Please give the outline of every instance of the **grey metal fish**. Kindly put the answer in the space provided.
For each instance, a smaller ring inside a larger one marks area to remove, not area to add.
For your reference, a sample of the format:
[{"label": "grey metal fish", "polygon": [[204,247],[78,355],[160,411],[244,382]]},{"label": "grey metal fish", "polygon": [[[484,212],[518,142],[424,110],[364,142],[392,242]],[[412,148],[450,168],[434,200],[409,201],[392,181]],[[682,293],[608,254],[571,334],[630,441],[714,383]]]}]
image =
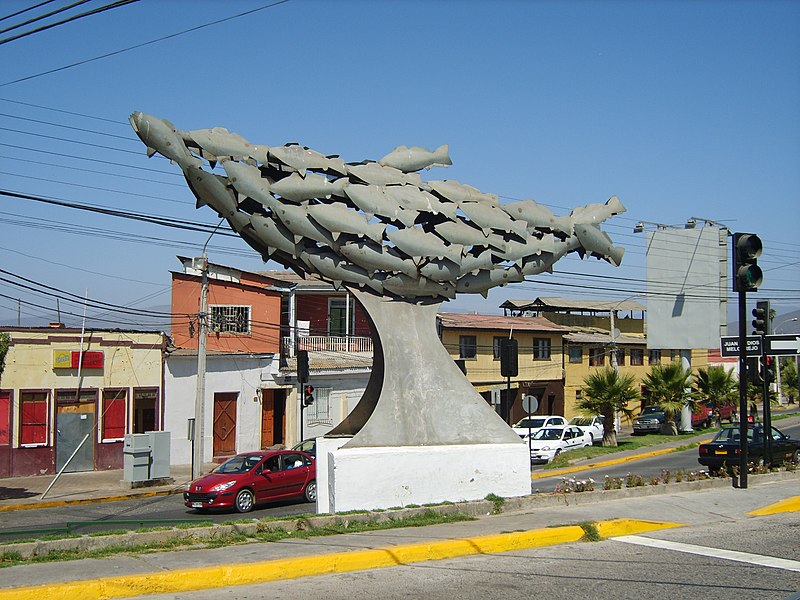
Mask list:
[{"label": "grey metal fish", "polygon": [[426,185],[438,194],[447,199],[458,204],[465,202],[481,202],[498,205],[500,204],[498,195],[484,193],[473,187],[454,180],[445,180],[443,181],[429,181]]},{"label": "grey metal fish", "polygon": [[383,292],[381,281],[371,278],[367,272],[360,267],[348,264],[332,253],[328,252],[317,253],[307,252],[302,255],[301,259],[305,262],[316,272],[331,280],[337,286],[341,282],[359,285],[361,287],[367,287],[379,293]]},{"label": "grey metal fish", "polygon": [[525,200],[501,205],[502,209],[515,219],[519,219],[525,221],[528,225],[530,229],[535,229],[551,231],[557,231],[567,235],[572,235],[572,220],[567,216],[562,216],[558,217],[549,209],[539,204],[533,200]]},{"label": "grey metal fish", "polygon": [[523,281],[524,277],[518,268],[514,267],[508,268],[500,267],[496,267],[490,270],[482,270],[475,274],[466,275],[460,278],[455,285],[458,292],[475,293],[479,293],[486,297],[488,296],[488,290],[497,286],[502,286],[510,283]]},{"label": "grey metal fish", "polygon": [[239,134],[229,132],[226,128],[216,127],[209,129],[190,130],[182,133],[182,137],[187,146],[195,148],[200,155],[212,162],[222,158],[239,159],[249,159],[261,163],[268,163],[268,147],[251,144]]},{"label": "grey metal fish", "polygon": [[392,167],[382,166],[375,162],[365,162],[365,163],[353,165],[346,165],[348,174],[353,176],[367,184],[374,185],[396,185],[407,184],[421,186],[422,182],[421,177],[415,173],[405,173]]},{"label": "grey metal fish", "polygon": [[575,234],[582,247],[592,255],[596,257],[607,261],[615,266],[620,266],[624,252],[624,248],[620,247],[615,247],[609,236],[596,225],[579,223],[574,225]]},{"label": "grey metal fish", "polygon": [[483,202],[463,202],[458,206],[466,216],[487,235],[494,230],[498,230],[513,233],[523,238],[527,235],[527,226],[526,222],[514,219],[497,205]]},{"label": "grey metal fish", "polygon": [[476,246],[493,247],[501,251],[505,250],[505,241],[502,236],[492,233],[486,234],[480,229],[459,219],[451,221],[445,221],[434,226],[434,231],[441,237],[451,243],[461,244],[465,246]]},{"label": "grey metal fish", "polygon": [[576,208],[571,211],[570,216],[573,224],[598,224],[616,215],[626,212],[626,209],[615,195],[610,198],[603,204],[592,204]]},{"label": "grey metal fish", "polygon": [[301,202],[316,198],[328,198],[333,195],[342,196],[344,187],[350,182],[345,178],[341,178],[331,181],[324,176],[308,172],[304,177],[298,173],[293,173],[289,176],[269,184],[270,191],[286,199],[297,202]]},{"label": "grey metal fish", "polygon": [[395,254],[391,248],[361,240],[342,244],[339,248],[339,252],[353,263],[363,268],[371,274],[377,271],[383,271],[389,273],[399,272],[411,277],[417,277],[417,268],[411,259],[405,259]]},{"label": "grey metal fish", "polygon": [[284,164],[298,171],[301,175],[305,175],[307,169],[316,170],[334,171],[342,175],[347,175],[347,169],[344,162],[341,158],[334,156],[327,156],[303,146],[296,144],[290,144],[288,145],[269,148],[269,154]]},{"label": "grey metal fish", "polygon": [[391,221],[399,221],[407,227],[413,226],[419,211],[404,208],[385,195],[383,186],[371,185],[350,184],[344,188],[344,192],[351,201],[370,218],[375,215],[385,218]]},{"label": "grey metal fish", "polygon": [[270,255],[277,250],[297,258],[298,252],[293,234],[279,221],[256,213],[251,216],[251,224],[256,235],[268,249],[267,254]]},{"label": "grey metal fish", "polygon": [[279,203],[277,199],[270,193],[270,185],[268,179],[262,177],[261,170],[254,166],[232,160],[222,160],[221,163],[228,177],[228,183],[235,189],[238,194],[238,200],[241,202],[244,198],[249,197],[269,208],[274,209]]},{"label": "grey metal fish", "polygon": [[360,237],[367,237],[379,244],[382,242],[386,225],[379,223],[369,223],[363,215],[349,208],[343,203],[336,202],[329,204],[308,205],[308,214],[322,226],[330,232],[335,241],[342,232],[356,235]]},{"label": "grey metal fish", "polygon": [[405,172],[412,172],[433,166],[446,166],[453,165],[448,153],[448,145],[444,144],[432,152],[426,149],[416,146],[409,148],[405,146],[398,146],[395,150],[388,154],[378,161],[379,164],[393,167]]},{"label": "grey metal fish", "polygon": [[190,166],[200,168],[203,163],[201,159],[192,155],[184,144],[179,130],[169,121],[140,112],[136,111],[130,115],[129,120],[136,134],[145,144],[147,148],[147,154],[150,158],[156,151],[185,168]]},{"label": "grey metal fish", "polygon": [[294,236],[296,242],[299,242],[304,237],[334,249],[339,246],[328,230],[316,224],[317,223],[309,218],[307,207],[285,203],[281,203],[274,210],[274,212],[283,224]]},{"label": "grey metal fish", "polygon": [[457,206],[449,201],[442,202],[432,194],[426,191],[420,189],[416,186],[408,185],[390,185],[383,188],[385,195],[397,204],[405,209],[431,213],[434,215],[443,214],[452,220],[456,219]]},{"label": "grey metal fish", "polygon": [[415,228],[392,230],[388,227],[385,235],[397,248],[409,256],[414,257],[447,258],[460,265],[463,246],[456,244],[448,245],[438,237],[428,234],[421,229]]},{"label": "grey metal fish", "polygon": [[402,297],[432,297],[455,298],[456,290],[452,283],[440,283],[425,279],[419,279],[410,277],[401,274],[388,277],[383,281],[383,289]]}]

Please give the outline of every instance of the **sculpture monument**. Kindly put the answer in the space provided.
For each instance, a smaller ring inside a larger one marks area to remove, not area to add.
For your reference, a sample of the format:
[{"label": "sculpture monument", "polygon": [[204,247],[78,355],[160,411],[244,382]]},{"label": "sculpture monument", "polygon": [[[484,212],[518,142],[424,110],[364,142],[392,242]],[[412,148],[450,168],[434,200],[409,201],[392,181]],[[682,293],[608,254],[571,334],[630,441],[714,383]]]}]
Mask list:
[{"label": "sculpture monument", "polygon": [[[460,293],[481,293],[552,269],[554,263],[570,252],[594,256],[619,266],[623,253],[598,226],[601,222],[626,210],[617,198],[573,209],[568,216],[558,216],[532,199],[502,204],[497,196],[453,180],[423,180],[418,171],[452,164],[445,145],[433,151],[402,145],[379,160],[350,163],[294,143],[281,146],[256,145],[223,128],[179,130],[169,121],[135,111],[129,120],[151,157],[156,151],[180,166],[199,207],[208,205],[266,260],[274,260],[304,276],[311,274],[352,292],[370,316],[374,346],[373,371],[362,399],[341,424],[318,442],[318,484],[321,512],[482,497],[491,492],[506,496],[531,493],[527,446],[487,404],[453,362],[437,336],[435,320],[440,304]],[[386,478],[385,470],[391,477],[367,504],[348,488]]]}]

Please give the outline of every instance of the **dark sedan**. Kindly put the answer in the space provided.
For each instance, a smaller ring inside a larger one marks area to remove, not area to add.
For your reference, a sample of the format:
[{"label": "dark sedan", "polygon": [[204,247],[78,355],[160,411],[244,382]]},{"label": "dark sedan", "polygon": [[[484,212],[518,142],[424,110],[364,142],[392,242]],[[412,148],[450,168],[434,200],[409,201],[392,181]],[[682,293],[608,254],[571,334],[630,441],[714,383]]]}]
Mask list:
[{"label": "dark sedan", "polygon": [[[740,460],[740,428],[736,426],[726,426],[721,429],[712,441],[699,446],[699,455],[698,460],[701,465],[706,466],[712,471],[716,471],[738,465]],[[772,426],[772,463],[778,465],[786,461],[797,463],[800,459],[800,440],[793,439]],[[764,429],[762,425],[749,426],[747,433],[748,445],[748,462],[756,464],[763,464],[765,459]]]}]

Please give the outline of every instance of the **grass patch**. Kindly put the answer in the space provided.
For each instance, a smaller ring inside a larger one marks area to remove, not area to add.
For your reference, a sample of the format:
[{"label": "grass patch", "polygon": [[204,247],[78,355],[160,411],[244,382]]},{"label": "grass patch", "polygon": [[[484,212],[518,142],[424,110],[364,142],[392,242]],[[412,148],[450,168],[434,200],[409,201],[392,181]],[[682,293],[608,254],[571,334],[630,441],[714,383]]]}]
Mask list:
[{"label": "grass patch", "polygon": [[503,507],[505,503],[505,498],[500,497],[493,493],[489,493],[485,498],[487,500],[493,503],[493,507],[492,514],[498,514],[502,513]]},{"label": "grass patch", "polygon": [[597,527],[596,523],[587,521],[579,523],[577,524],[584,530],[584,535],[581,541],[593,542],[597,542],[602,540],[602,536],[601,536]]},{"label": "grass patch", "polygon": [[102,537],[114,535],[118,535],[127,534],[129,530],[119,529],[109,530],[89,533],[88,536],[91,537]]},{"label": "grass patch", "polygon": [[262,542],[277,541],[294,538],[302,539],[348,533],[356,533],[408,527],[420,527],[430,525],[476,520],[465,513],[440,514],[430,508],[410,517],[398,518],[391,518],[381,521],[353,522],[321,528],[287,531],[259,524],[259,530],[254,534],[229,533],[201,542],[189,539],[167,539],[161,542],[129,546],[120,544],[97,550],[82,550],[78,549],[53,551],[46,554],[24,559],[19,552],[7,551],[0,554],[0,568],[22,564],[32,564],[93,558],[103,558],[120,554],[135,555],[188,547],[217,548],[256,541]]}]

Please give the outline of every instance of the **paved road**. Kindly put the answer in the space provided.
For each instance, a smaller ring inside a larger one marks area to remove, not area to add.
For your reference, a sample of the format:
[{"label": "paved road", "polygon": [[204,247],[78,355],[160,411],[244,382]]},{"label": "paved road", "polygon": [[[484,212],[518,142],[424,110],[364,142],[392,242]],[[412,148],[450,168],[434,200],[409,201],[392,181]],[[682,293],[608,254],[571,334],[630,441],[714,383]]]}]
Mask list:
[{"label": "paved road", "polygon": [[[795,568],[800,569],[798,518],[794,513],[743,523],[715,523],[706,527],[672,529],[625,541],[615,539],[594,543],[577,543],[497,554],[478,554],[462,558],[307,578],[240,587],[231,587],[187,593],[146,596],[163,600],[198,600],[276,598],[351,600],[362,598],[425,598],[429,600],[485,600],[492,597],[507,600],[540,598],[572,600],[576,598],[595,598],[673,600],[677,598],[702,598],[706,600],[785,600],[800,590],[800,572],[752,564],[763,556],[795,560]],[[712,555],[719,549],[729,549],[753,555],[741,557],[745,562],[732,561]],[[653,539],[670,541],[676,544],[671,550],[638,545]],[[686,553],[688,549],[713,554],[707,556]]]},{"label": "paved road", "polygon": [[[680,470],[686,472],[699,470],[704,468],[697,462],[698,452],[697,447],[688,450],[666,454],[611,466],[590,469],[567,475],[544,476],[548,471],[540,467],[534,469],[534,489],[541,491],[552,491],[564,478],[593,479],[597,489],[601,488],[606,476],[613,478],[625,478],[628,473],[642,476],[647,484],[650,477],[661,477],[664,469],[669,470],[672,475]],[[778,421],[775,426],[795,439],[800,438],[800,423],[784,426]],[[713,433],[709,433],[708,438],[713,437]],[[646,448],[641,452],[647,452]],[[607,458],[613,458],[613,454]]]}]

